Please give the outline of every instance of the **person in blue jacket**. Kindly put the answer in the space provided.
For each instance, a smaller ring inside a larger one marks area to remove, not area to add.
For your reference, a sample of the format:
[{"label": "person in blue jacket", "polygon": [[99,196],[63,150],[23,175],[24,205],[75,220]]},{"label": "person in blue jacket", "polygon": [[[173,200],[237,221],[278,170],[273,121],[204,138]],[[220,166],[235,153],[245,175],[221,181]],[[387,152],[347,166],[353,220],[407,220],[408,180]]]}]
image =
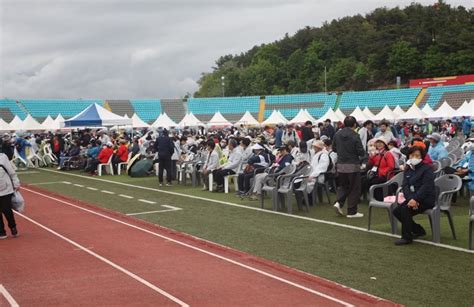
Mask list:
[{"label": "person in blue jacket", "polygon": [[431,145],[430,145],[428,153],[432,160],[434,161],[438,161],[442,159],[443,158],[448,157],[448,152],[445,147],[442,141],[441,140],[441,135],[437,133],[433,133],[433,134],[427,136],[428,140],[429,140]]},{"label": "person in blue jacket", "polygon": [[407,154],[408,159],[405,171],[402,185],[402,189],[405,201],[394,209],[393,214],[402,223],[402,234],[401,239],[396,241],[394,245],[402,245],[411,244],[414,239],[426,235],[426,232],[422,226],[414,222],[412,217],[434,207],[436,195],[435,192],[434,174],[431,166],[424,163],[425,151],[420,147],[415,146],[410,148]]},{"label": "person in blue jacket", "polygon": [[462,126],[463,135],[464,135],[467,140],[470,136],[471,131],[472,127],[472,125],[471,121],[469,117],[463,117]]}]

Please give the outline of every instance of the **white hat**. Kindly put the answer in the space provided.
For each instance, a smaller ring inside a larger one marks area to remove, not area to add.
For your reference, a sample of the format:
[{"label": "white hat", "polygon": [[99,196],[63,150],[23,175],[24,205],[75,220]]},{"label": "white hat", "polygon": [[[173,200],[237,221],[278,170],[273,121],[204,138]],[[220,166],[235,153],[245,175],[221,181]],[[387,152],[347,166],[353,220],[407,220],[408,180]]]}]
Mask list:
[{"label": "white hat", "polygon": [[323,141],[319,140],[315,140],[314,142],[313,140],[312,146],[315,147],[321,148],[321,149],[325,147],[325,145]]},{"label": "white hat", "polygon": [[252,150],[264,150],[264,149],[260,144],[256,144],[252,146]]}]

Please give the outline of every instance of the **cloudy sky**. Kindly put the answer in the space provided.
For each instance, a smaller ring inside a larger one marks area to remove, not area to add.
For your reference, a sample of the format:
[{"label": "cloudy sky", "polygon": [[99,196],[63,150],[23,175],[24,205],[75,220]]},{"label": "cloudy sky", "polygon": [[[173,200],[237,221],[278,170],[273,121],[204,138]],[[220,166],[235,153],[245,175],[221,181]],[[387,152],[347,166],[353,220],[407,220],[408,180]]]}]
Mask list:
[{"label": "cloudy sky", "polygon": [[[187,92],[194,92],[201,72],[209,72],[220,55],[240,53],[258,44],[271,42],[280,38],[286,33],[292,34],[304,26],[320,26],[322,22],[357,13],[365,14],[380,6],[406,6],[413,0],[177,0],[0,0],[0,97],[20,98],[171,98],[184,96]],[[472,7],[473,0],[447,0],[451,4]],[[436,0],[419,0],[424,4],[431,4]]]}]

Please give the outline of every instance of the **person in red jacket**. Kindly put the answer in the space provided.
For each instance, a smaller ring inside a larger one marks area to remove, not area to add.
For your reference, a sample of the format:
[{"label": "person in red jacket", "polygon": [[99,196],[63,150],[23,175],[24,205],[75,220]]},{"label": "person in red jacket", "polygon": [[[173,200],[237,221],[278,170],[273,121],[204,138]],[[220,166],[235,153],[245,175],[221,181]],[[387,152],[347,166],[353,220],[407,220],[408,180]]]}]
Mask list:
[{"label": "person in red jacket", "polygon": [[117,171],[117,168],[119,163],[127,162],[128,161],[129,149],[128,151],[127,141],[123,139],[120,141],[120,145],[119,147],[115,153],[115,155],[113,159],[113,163],[114,173],[118,172]]},{"label": "person in red jacket", "polygon": [[100,152],[97,158],[98,159],[93,160],[90,165],[91,171],[91,175],[94,175],[97,170],[97,166],[100,164],[104,164],[108,163],[110,158],[113,154],[113,144],[109,141],[103,148]]},{"label": "person in red jacket", "polygon": [[[375,140],[376,153],[372,155],[369,159],[368,164],[368,183],[369,187],[375,184],[383,183],[390,179],[393,175],[392,173],[395,168],[395,162],[394,158],[392,154],[389,150],[387,142],[384,138],[379,138]],[[376,200],[383,201],[383,189],[375,189],[374,193],[374,197]]]}]

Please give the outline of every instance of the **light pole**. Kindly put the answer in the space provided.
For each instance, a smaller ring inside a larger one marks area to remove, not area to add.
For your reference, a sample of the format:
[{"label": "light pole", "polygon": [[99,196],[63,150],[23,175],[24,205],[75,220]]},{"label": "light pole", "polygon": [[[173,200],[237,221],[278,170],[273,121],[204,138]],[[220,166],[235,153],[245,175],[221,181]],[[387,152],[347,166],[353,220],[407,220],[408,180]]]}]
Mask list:
[{"label": "light pole", "polygon": [[225,97],[225,76],[221,76],[222,86],[222,97]]}]

